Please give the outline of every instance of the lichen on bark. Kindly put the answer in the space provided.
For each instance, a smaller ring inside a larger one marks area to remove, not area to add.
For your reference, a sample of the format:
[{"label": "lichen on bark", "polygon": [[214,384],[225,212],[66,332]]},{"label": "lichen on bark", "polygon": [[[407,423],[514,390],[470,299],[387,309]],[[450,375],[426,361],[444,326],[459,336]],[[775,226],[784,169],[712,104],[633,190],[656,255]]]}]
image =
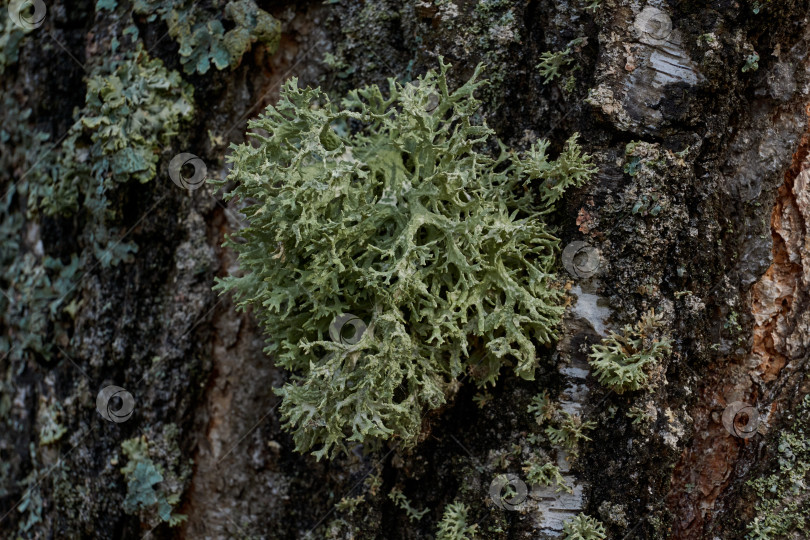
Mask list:
[{"label": "lichen on bark", "polygon": [[[386,96],[375,85],[350,92],[338,108],[320,90],[298,90],[295,79],[285,84],[279,103],[250,125],[257,144],[235,147],[231,179],[240,183],[229,196],[256,201],[243,210],[250,224],[231,245],[239,254],[244,275],[224,278],[218,288],[235,291],[242,307],[252,305],[269,334],[268,350],[280,365],[300,374],[278,392],[285,398],[280,409],[301,451],[313,449],[319,458],[345,446],[345,440],[373,444],[396,436],[410,446],[417,441],[424,409],[441,406],[455,381],[467,369],[478,384],[494,384],[503,366],[510,366],[517,375],[532,380],[537,363],[536,343],[549,345],[563,311],[561,290],[552,282],[557,241],[542,220],[568,188],[582,185],[595,171],[573,136],[557,160],[549,160],[546,141],[539,142],[523,154],[505,152],[493,159],[479,150],[494,139],[492,130],[474,120],[479,104],[473,94],[482,84],[475,75],[456,90],[447,89],[447,65],[440,60],[440,71],[428,73],[412,84],[390,82]],[[330,325],[347,312],[367,321],[368,329],[354,340],[326,339]]]}]

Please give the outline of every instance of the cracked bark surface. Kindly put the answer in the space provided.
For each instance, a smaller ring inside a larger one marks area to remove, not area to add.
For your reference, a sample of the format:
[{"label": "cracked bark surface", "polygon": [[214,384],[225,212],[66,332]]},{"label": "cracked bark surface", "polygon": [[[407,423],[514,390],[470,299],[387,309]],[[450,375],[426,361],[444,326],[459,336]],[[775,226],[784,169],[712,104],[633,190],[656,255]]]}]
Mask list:
[{"label": "cracked bark surface", "polygon": [[[558,538],[564,516],[584,512],[605,522],[609,538],[744,538],[756,504],[745,483],[777,465],[776,435],[789,427],[788,413],[810,389],[807,381],[810,177],[808,4],[792,0],[771,3],[756,15],[748,2],[684,2],[604,0],[594,12],[570,1],[257,2],[282,23],[281,46],[274,55],[256,46],[236,69],[184,77],[195,86],[195,120],[160,154],[159,172],[178,151],[203,156],[211,175],[225,177],[228,144],[243,142],[247,119],[277,99],[280,83],[290,76],[338,95],[359,85],[415,76],[435,66],[440,54],[454,65],[454,82],[465,81],[480,60],[493,83],[484,91],[482,115],[514,149],[546,136],[555,152],[575,130],[600,169],[593,181],[567,196],[554,220],[564,244],[582,240],[600,249],[603,264],[594,278],[573,278],[559,265],[571,295],[557,346],[540,352],[546,359],[533,382],[502,377],[481,408],[472,400],[479,390],[464,384],[445,407],[426,417],[420,446],[406,454],[394,443],[377,453],[354,452],[330,462],[297,454],[275,411],[279,398],[271,391],[288,377],[262,351],[266,337],[251,317],[211,291],[213,278],[238,270],[238,262],[221,241],[240,227],[240,214],[209,187],[190,193],[177,189],[163,173],[147,184],[119,186],[113,196],[126,209],[119,222],[140,248],[133,261],[110,269],[84,267],[72,329],[54,359],[0,360],[0,538],[266,538],[433,538],[444,507],[456,499],[468,504],[480,538]],[[7,67],[0,81],[4,94],[33,111],[30,123],[58,140],[74,120],[72,109],[84,105],[84,71],[72,61],[101,62],[113,36],[128,24],[130,5],[120,0],[115,11],[99,10],[90,2],[49,4],[46,24],[21,40],[19,60]],[[612,394],[587,373],[587,347],[653,308],[662,313],[675,344],[647,392]],[[156,448],[156,461],[168,468],[182,459],[193,461],[176,510],[189,516],[179,527],[156,526],[121,509],[127,491],[121,442],[142,435]],[[526,406],[541,389],[598,426],[576,460],[526,439],[537,427]],[[496,507],[488,493],[495,475],[521,472],[524,459],[541,450],[558,461],[576,497],[534,490],[518,512]],[[77,245],[77,225],[70,220],[26,218],[18,231],[24,254],[68,255]],[[587,38],[575,52],[575,88],[565,91],[565,77],[545,85],[535,66],[544,51],[559,51],[579,36]],[[103,421],[95,409],[96,392],[110,383],[130,390],[137,401],[134,417],[121,425]],[[734,400],[753,404],[764,422],[751,439],[734,438],[722,427],[722,411]],[[143,42],[171,69],[179,69],[178,48],[162,23],[135,18]],[[55,443],[40,445],[39,434],[51,404],[59,402],[64,433]],[[627,173],[626,145],[638,140],[651,146],[636,175]],[[412,522],[386,495],[397,486],[426,517]],[[0,177],[6,189],[27,171],[16,161]],[[672,24],[665,37],[644,23],[663,14]],[[353,514],[336,508],[342,498],[365,496]],[[635,406],[651,420],[636,425],[625,415]],[[332,68],[323,61],[326,51],[340,58],[346,67]],[[654,195],[662,208],[655,214],[641,202]],[[755,51],[759,69],[741,71]],[[3,327],[4,335],[20,340],[14,329]],[[378,476],[379,488],[363,482]]]}]

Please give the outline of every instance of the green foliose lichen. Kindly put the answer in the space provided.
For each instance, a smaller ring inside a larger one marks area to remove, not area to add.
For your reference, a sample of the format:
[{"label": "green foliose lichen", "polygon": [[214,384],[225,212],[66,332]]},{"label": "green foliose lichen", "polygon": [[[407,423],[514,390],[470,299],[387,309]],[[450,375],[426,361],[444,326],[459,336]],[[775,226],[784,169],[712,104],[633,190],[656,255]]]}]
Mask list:
[{"label": "green foliose lichen", "polygon": [[64,411],[62,405],[57,401],[52,401],[48,404],[47,400],[41,397],[38,419],[40,424],[39,437],[40,445],[47,445],[52,444],[60,440],[67,431],[67,429],[62,423]]},{"label": "green foliose lichen", "polygon": [[542,455],[534,454],[524,463],[523,470],[526,474],[526,478],[532,485],[549,486],[556,486],[555,491],[566,491],[573,494],[573,488],[567,485],[558,466],[551,462],[544,459]]},{"label": "green foliose lichen", "polygon": [[[579,453],[580,442],[592,440],[585,433],[595,428],[597,423],[590,421],[583,421],[581,417],[561,409],[558,403],[549,398],[548,393],[544,391],[534,396],[526,412],[534,414],[536,423],[541,427],[547,423],[544,433],[549,442],[566,450],[571,456],[576,457]],[[547,462],[535,455],[527,466],[538,474],[545,472],[552,473],[552,469],[543,465]],[[534,441],[538,441],[542,438],[537,434],[531,434],[530,438]],[[538,479],[537,483],[541,483]]]},{"label": "green foliose lichen", "polygon": [[0,212],[0,319],[0,355],[16,362],[30,352],[47,361],[53,355],[56,343],[67,343],[71,314],[75,306],[72,302],[73,283],[79,268],[79,259],[75,256],[63,259],[52,257],[44,253],[39,237],[39,225],[27,219],[26,204],[28,194],[46,181],[43,167],[38,167],[42,155],[47,153],[44,144],[49,135],[29,129],[30,109],[22,110],[11,96],[6,96],[0,114]]},{"label": "green foliose lichen", "polygon": [[542,426],[546,420],[552,419],[557,413],[557,404],[550,399],[547,392],[544,391],[534,396],[527,410],[528,413],[534,414],[537,424]]},{"label": "green foliose lichen", "polygon": [[476,533],[477,525],[469,523],[469,515],[470,509],[466,504],[456,501],[446,506],[444,510],[442,519],[439,523],[436,535],[436,540],[473,540],[477,538]]},{"label": "green foliose lichen", "polygon": [[[55,354],[57,344],[68,347],[72,320],[78,309],[75,292],[82,274],[79,270],[93,257],[104,267],[126,260],[137,247],[133,243],[121,241],[123,235],[113,223],[118,217],[116,210],[110,208],[109,193],[122,183],[131,181],[146,182],[155,177],[160,146],[168,143],[192,112],[191,87],[182,81],[178,73],[166,70],[160,60],[151,59],[140,46],[136,50],[92,69],[87,80],[86,104],[77,114],[77,120],[59,144],[47,148],[48,135],[29,128],[31,110],[21,110],[15,100],[7,95],[0,116],[0,183],[3,193],[0,203],[0,296],[0,354],[8,354],[15,361],[29,351],[48,361]],[[80,249],[74,254],[62,248],[60,257],[51,255],[39,235],[44,216],[73,222],[79,232],[75,236]]]},{"label": "green foliose lichen", "polygon": [[572,54],[574,49],[583,44],[585,38],[578,38],[569,42],[564,50],[555,52],[547,51],[542,54],[540,63],[536,67],[544,79],[544,84],[548,84],[558,77],[562,76],[562,71],[565,67],[574,62]]},{"label": "green foliose lichen", "polygon": [[19,57],[19,50],[21,42],[25,35],[33,31],[33,28],[24,28],[16,24],[11,20],[9,12],[9,0],[0,0],[0,75],[3,75],[7,67],[17,62]]},{"label": "green foliose lichen", "polygon": [[594,429],[597,424],[593,421],[582,421],[581,417],[570,413],[566,411],[562,411],[559,415],[559,419],[556,426],[554,425],[547,426],[545,432],[551,443],[563,447],[574,456],[578,455],[580,441],[590,441],[591,439],[586,435],[586,431]]},{"label": "green foliose lichen", "polygon": [[564,540],[605,540],[607,536],[604,526],[600,521],[585,514],[581,513],[563,524],[563,535]]},{"label": "green foliose lichen", "polygon": [[426,508],[420,510],[414,507],[410,500],[408,498],[400,489],[395,487],[390,491],[388,496],[390,500],[392,500],[396,506],[405,512],[409,522],[418,521],[422,519],[429,510],[430,509]]},{"label": "green foliose lichen", "polygon": [[206,73],[212,64],[219,70],[236,67],[244,54],[257,42],[264,44],[271,53],[277,50],[281,32],[281,24],[265,11],[259,8],[253,0],[213,1],[211,8],[221,13],[234,26],[226,31],[221,19],[192,0],[172,0],[168,2],[152,0],[135,0],[133,9],[136,13],[149,15],[148,20],[153,21],[159,16],[168,26],[169,34],[179,45],[180,60],[186,73]]},{"label": "green foliose lichen", "polygon": [[[444,77],[449,66],[441,62],[441,69],[404,86],[390,80],[387,97],[376,85],[352,91],[339,106],[318,89],[299,89],[294,79],[285,83],[279,102],[250,124],[256,144],[233,147],[231,180],[239,185],[229,196],[249,202],[243,210],[250,225],[227,243],[238,251],[243,275],[220,279],[216,289],[235,292],[242,310],[251,304],[272,340],[266,350],[295,375],[278,393],[284,397],[280,410],[300,452],[314,448],[319,458],[352,441],[372,443],[398,436],[409,446],[417,442],[423,411],[440,406],[466,369],[479,385],[494,383],[503,367],[531,380],[538,362],[536,346],[551,343],[563,310],[563,290],[555,285],[553,272],[558,241],[542,220],[566,188],[582,184],[595,171],[573,137],[557,161],[548,159],[545,140],[524,153],[508,152],[485,124],[476,123],[479,66],[471,80],[452,92]],[[343,313],[352,314],[368,326],[357,340],[329,339],[329,326]],[[486,144],[500,144],[501,152],[495,159],[483,152]]]},{"label": "green foliose lichen", "polygon": [[[141,519],[153,526],[160,522],[168,522],[170,526],[175,526],[186,520],[186,515],[173,513],[173,508],[179,503],[184,482],[190,474],[190,467],[181,460],[176,444],[177,427],[170,423],[164,430],[163,438],[157,443],[149,443],[145,437],[137,437],[123,441],[120,447],[129,460],[121,470],[127,482],[127,493],[123,503],[123,510],[129,514],[139,515]],[[168,468],[154,461],[158,455],[167,460]]]},{"label": "green foliose lichen", "polygon": [[78,112],[78,120],[70,129],[44,180],[34,186],[29,196],[29,208],[33,211],[42,211],[47,215],[70,215],[81,209],[89,222],[83,232],[83,242],[92,247],[96,259],[105,267],[126,259],[137,248],[134,244],[120,241],[121,232],[105,224],[116,216],[109,206],[108,193],[119,185],[130,181],[147,182],[155,177],[160,147],[168,144],[177,133],[183,121],[190,119],[193,110],[192,89],[177,72],[167,70],[160,59],[151,59],[140,43],[135,51],[95,69],[88,78],[85,107]]},{"label": "green foliose lichen", "polygon": [[667,336],[659,337],[655,331],[662,326],[661,316],[650,309],[635,326],[628,325],[624,327],[621,334],[613,332],[599,344],[592,346],[589,361],[600,383],[607,386],[619,394],[630,391],[648,388],[648,372],[671,352],[671,341]]},{"label": "green foliose lichen", "polygon": [[807,537],[810,526],[810,500],[806,487],[810,478],[810,409],[810,395],[807,395],[793,413],[793,423],[779,434],[776,460],[778,464],[778,470],[768,475],[750,481],[746,484],[754,490],[758,498],[756,505],[756,517],[747,525],[748,533],[746,538],[750,540],[773,540],[781,538]]}]

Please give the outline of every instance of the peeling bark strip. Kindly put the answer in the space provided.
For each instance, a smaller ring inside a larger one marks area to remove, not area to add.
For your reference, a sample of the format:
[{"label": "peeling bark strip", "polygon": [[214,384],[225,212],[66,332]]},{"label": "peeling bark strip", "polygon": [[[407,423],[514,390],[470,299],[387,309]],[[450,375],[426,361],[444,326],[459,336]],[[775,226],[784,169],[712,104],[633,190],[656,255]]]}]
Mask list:
[{"label": "peeling bark strip", "polygon": [[[572,472],[570,456],[564,449],[558,446],[556,464],[561,472],[566,484],[573,489],[573,493],[558,490],[556,486],[535,486],[530,496],[538,503],[534,514],[536,527],[540,534],[557,537],[562,534],[564,523],[574,517],[585,508],[584,494],[590,487],[588,483]],[[558,366],[559,372],[564,376],[565,388],[560,397],[560,405],[562,410],[573,415],[584,417],[584,406],[588,399],[589,390],[585,383],[589,370],[587,362],[579,358],[572,358],[570,362],[561,362]]]},{"label": "peeling bark strip", "polygon": [[[735,478],[734,472],[748,456],[743,453],[747,441],[731,436],[720,421],[720,413],[727,404],[740,400],[756,406],[761,419],[768,423],[760,424],[759,430],[763,435],[768,425],[772,425],[787,393],[782,388],[799,361],[807,354],[810,332],[810,316],[807,309],[808,292],[810,288],[810,238],[808,228],[810,221],[810,127],[803,136],[790,168],[784,175],[784,184],[778,188],[770,222],[772,241],[772,263],[751,289],[751,314],[754,320],[752,351],[746,360],[738,360],[726,369],[717,368],[702,392],[702,403],[695,416],[697,432],[693,445],[685,450],[673,474],[671,495],[668,502],[677,517],[672,538],[702,538],[707,526],[711,525],[717,500],[728,495],[727,491]],[[805,111],[810,119],[810,105]]]},{"label": "peeling bark strip", "polygon": [[[810,266],[807,260],[807,223],[810,212],[808,186],[810,163],[803,159],[799,166],[800,172],[794,176],[794,170],[785,175],[785,184],[779,188],[778,195],[771,218],[771,225],[773,241],[773,262],[766,272],[753,288],[752,314],[755,318],[753,353],[748,365],[752,367],[761,380],[767,383],[775,380],[790,358],[795,358],[802,345],[796,342],[792,332],[794,323],[791,319],[794,313],[793,307],[797,294],[797,288],[807,289]],[[795,157],[806,154],[807,148],[803,146]]]}]

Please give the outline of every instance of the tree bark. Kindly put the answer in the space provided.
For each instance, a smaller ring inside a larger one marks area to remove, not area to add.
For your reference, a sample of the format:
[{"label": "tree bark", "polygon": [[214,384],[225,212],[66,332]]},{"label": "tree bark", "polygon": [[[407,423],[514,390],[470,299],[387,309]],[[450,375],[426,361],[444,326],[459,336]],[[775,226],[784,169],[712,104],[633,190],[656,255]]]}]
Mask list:
[{"label": "tree bark", "polygon": [[[49,133],[49,145],[0,136],[0,186],[11,195],[2,226],[3,242],[17,247],[0,277],[6,312],[0,322],[9,347],[0,361],[0,537],[7,538],[374,538],[434,538],[446,504],[463,501],[480,538],[557,538],[565,522],[581,512],[603,521],[609,538],[745,538],[759,499],[749,483],[779,468],[779,435],[794,429],[792,413],[810,389],[805,377],[810,340],[808,223],[810,219],[808,4],[799,0],[687,2],[604,0],[593,10],[586,3],[544,0],[257,2],[282,23],[279,50],[255,44],[236,67],[187,75],[166,23],[133,12],[129,1],[120,0],[112,10],[89,3],[48,2],[45,24],[21,36],[16,60],[7,59],[1,82],[5,98],[32,115],[23,118],[6,105],[1,132]],[[599,271],[587,277],[559,266],[568,306],[555,347],[537,349],[543,358],[535,382],[505,376],[485,392],[465,383],[446,406],[425,416],[420,445],[406,453],[395,443],[367,455],[358,450],[328,462],[294,452],[292,438],[281,426],[275,389],[290,376],[262,352],[268,338],[250,314],[236,311],[232,299],[213,292],[214,279],[238,271],[238,259],[222,242],[244,226],[244,217],[210,185],[190,192],[173,184],[166,167],[177,153],[190,152],[205,161],[209,178],[226,178],[228,146],[246,141],[247,121],[277,100],[281,83],[293,76],[338,98],[350,89],[392,78],[406,82],[437,66],[440,55],[451,63],[454,86],[467,80],[479,62],[486,65],[481,116],[511,148],[523,150],[534,140],[548,138],[555,154],[575,131],[600,170],[589,183],[569,194],[552,218],[563,247],[578,241],[598,249]],[[157,174],[151,182],[118,184],[107,194],[117,212],[110,222],[139,248],[128,260],[106,267],[83,239],[91,223],[70,215],[49,216],[27,210],[26,192],[9,190],[28,182],[42,155],[66,151],[59,144],[84,105],[89,70],[107,61],[112,42],[133,22],[146,49],[194,87],[194,118],[164,146],[156,146]],[[650,375],[649,389],[618,394],[599,384],[588,363],[589,347],[653,309],[662,316],[674,349]],[[188,517],[173,527],[153,511],[125,512],[129,484],[121,469],[134,458],[123,451],[122,442],[143,440],[163,479],[155,487],[180,494],[172,512]],[[14,268],[28,256],[39,269],[47,256],[66,262],[78,253],[80,269],[63,289],[72,300],[40,328],[28,323],[35,288]],[[544,390],[564,409],[596,424],[576,458],[551,445],[528,442],[539,427],[526,407]],[[513,473],[526,482],[522,467],[529,455],[553,455],[573,493],[535,488],[517,510],[502,509],[489,493],[498,474]],[[96,409],[97,392],[111,384],[125,389],[135,400],[131,419],[109,422]],[[754,436],[735,436],[723,425],[723,411],[737,400],[753,406],[759,419]],[[569,60],[548,83],[538,68],[544,52],[568,51]],[[424,516],[413,520],[387,495],[398,488]],[[337,503],[363,495],[352,512]],[[0,33],[0,54],[13,50]],[[796,498],[805,509],[806,487],[802,485]]]}]

